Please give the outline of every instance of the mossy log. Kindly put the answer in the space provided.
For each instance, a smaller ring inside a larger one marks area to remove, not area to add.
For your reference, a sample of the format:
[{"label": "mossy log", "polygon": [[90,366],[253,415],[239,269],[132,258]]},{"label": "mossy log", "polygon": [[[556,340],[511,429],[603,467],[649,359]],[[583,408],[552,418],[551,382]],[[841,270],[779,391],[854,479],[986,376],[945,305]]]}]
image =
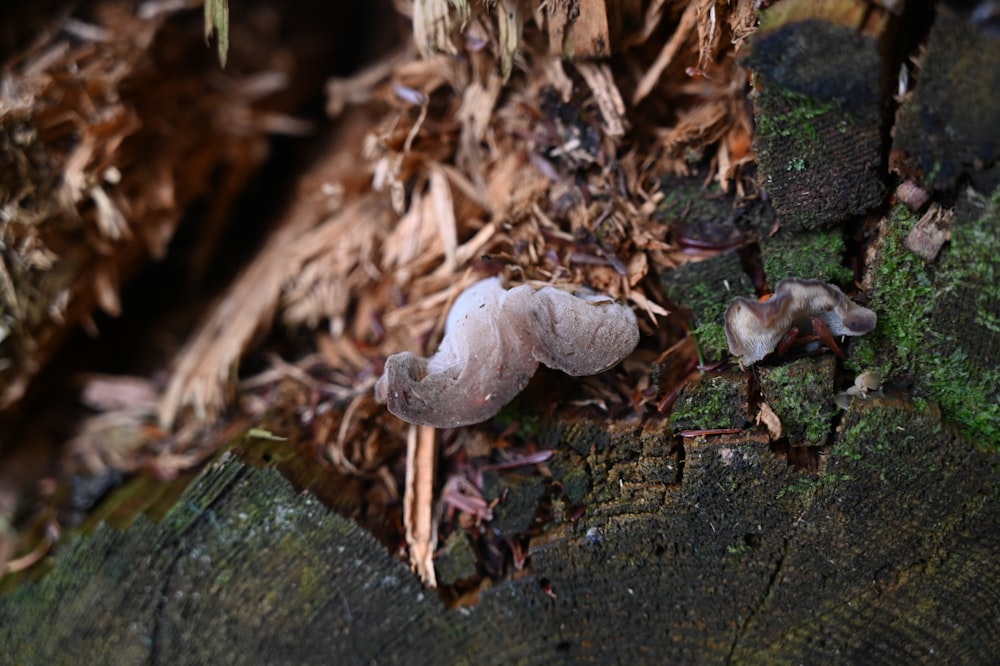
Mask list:
[{"label": "mossy log", "polygon": [[754,101],[757,130],[754,141],[762,188],[768,192],[783,226],[798,229],[822,228],[864,213],[882,202],[885,191],[879,177],[883,167],[882,152],[890,63],[886,58],[892,23],[889,14],[860,0],[785,0],[764,12],[746,64],[754,71]]},{"label": "mossy log", "polygon": [[940,421],[936,411],[899,400],[854,401],[841,422],[824,471],[817,476],[797,471],[757,439],[742,435],[686,439],[680,459],[669,430],[608,432],[596,426],[565,428],[557,451],[588,476],[585,519],[558,521],[531,546],[532,573],[485,591],[474,609],[447,610],[439,598],[356,524],[329,511],[309,493],[297,493],[277,471],[252,468],[231,455],[207,470],[158,524],[143,517],[124,532],[105,526],[65,547],[53,572],[0,600],[0,662],[23,664],[75,663],[83,653],[93,663],[544,663],[588,661],[895,662],[934,659],[985,664],[1000,647],[995,591],[1000,587],[1000,472],[996,458],[976,451]]},{"label": "mossy log", "polygon": [[[844,412],[821,411],[828,423],[818,472],[800,471],[774,452],[763,431],[680,438],[677,429],[749,427],[755,382],[747,373],[710,376],[678,398],[674,421],[638,429],[591,422],[562,423],[551,431],[553,485],[518,478],[532,495],[538,486],[565,507],[530,545],[530,569],[483,592],[476,607],[451,610],[365,530],[326,508],[312,493],[299,491],[273,468],[257,468],[230,454],[217,460],[156,521],[143,517],[121,530],[104,525],[60,545],[49,573],[0,599],[0,664],[94,663],[327,663],[780,662],[825,663],[908,662],[990,663],[1000,649],[1000,561],[1000,469],[995,432],[996,381],[986,381],[997,360],[995,232],[1000,193],[988,197],[967,191],[958,196],[952,242],[936,265],[927,264],[900,249],[915,216],[899,206],[886,218],[873,249],[870,293],[880,328],[851,349],[852,363],[877,366],[898,380],[892,396],[855,399]],[[721,253],[690,286],[709,279],[750,292],[739,256]],[[670,294],[693,312],[697,327],[719,325],[711,312],[731,296],[695,304],[693,292],[685,285]],[[797,261],[810,243],[782,243],[761,246],[766,277],[783,270],[786,249]],[[880,187],[868,162],[840,165],[866,174],[864,193]],[[823,209],[821,225],[862,208],[859,201],[842,210]]]}]

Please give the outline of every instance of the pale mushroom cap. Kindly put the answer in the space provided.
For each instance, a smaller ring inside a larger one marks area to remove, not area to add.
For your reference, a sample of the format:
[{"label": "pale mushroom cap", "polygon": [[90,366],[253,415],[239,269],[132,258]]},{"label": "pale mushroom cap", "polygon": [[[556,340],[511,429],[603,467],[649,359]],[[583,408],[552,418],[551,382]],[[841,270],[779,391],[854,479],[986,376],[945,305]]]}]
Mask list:
[{"label": "pale mushroom cap", "polygon": [[874,330],[878,319],[874,312],[849,300],[838,287],[818,280],[803,280],[788,278],[778,282],[771,300],[760,302],[744,297],[736,298],[725,313],[725,327],[729,349],[745,367],[754,364],[772,351],[791,326],[805,324],[813,317],[819,317],[834,335],[858,336]]},{"label": "pale mushroom cap", "polygon": [[437,427],[455,427],[481,422],[492,417],[527,385],[539,362],[575,375],[594,374],[617,364],[635,348],[640,333],[632,310],[607,298],[580,298],[549,286],[537,291],[527,285],[504,291],[498,278],[489,278],[472,285],[457,298],[446,318],[445,334],[437,353],[427,360],[405,352],[389,357],[375,388],[376,401],[385,402],[390,412],[409,422]]},{"label": "pale mushroom cap", "polygon": [[725,315],[725,329],[729,351],[740,359],[744,366],[752,365],[763,358],[774,349],[786,330],[775,326],[766,326],[761,323],[761,317],[756,308],[757,302],[744,297],[737,297],[729,307]]},{"label": "pale mushroom cap", "polygon": [[639,331],[635,316],[631,309],[604,296],[576,296],[552,287],[546,287],[534,292],[530,286],[524,285],[511,289],[503,307],[504,315],[509,319],[535,359],[547,366],[574,376],[597,374],[615,365],[634,350],[638,343]]}]

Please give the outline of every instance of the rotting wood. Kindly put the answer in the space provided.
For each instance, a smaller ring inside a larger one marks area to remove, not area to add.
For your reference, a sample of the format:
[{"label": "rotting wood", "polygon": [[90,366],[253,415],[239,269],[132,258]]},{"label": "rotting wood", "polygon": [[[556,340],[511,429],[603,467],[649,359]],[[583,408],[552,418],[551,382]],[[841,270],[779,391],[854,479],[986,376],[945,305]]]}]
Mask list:
[{"label": "rotting wood", "polygon": [[[932,650],[959,661],[987,659],[996,650],[996,617],[965,613],[965,602],[990,607],[996,581],[997,495],[981,491],[997,484],[997,459],[972,450],[939,421],[934,408],[903,399],[859,401],[848,409],[825,468],[818,477],[797,473],[771,454],[763,433],[697,437],[680,447],[662,428],[611,434],[601,426],[569,427],[558,448],[572,459],[561,464],[576,500],[588,507],[588,515],[574,514],[533,545],[533,571],[482,596],[480,607],[465,614],[448,614],[380,551],[370,567],[367,558],[378,549],[355,530],[349,542],[322,540],[346,524],[313,506],[308,495],[291,501],[308,504],[308,519],[288,529],[286,505],[262,502],[262,521],[227,535],[222,529],[247,512],[226,503],[261,482],[264,498],[288,501],[288,487],[273,476],[224,466],[204,493],[160,526],[179,530],[150,540],[103,532],[93,539],[109,567],[79,568],[91,579],[49,579],[61,598],[76,601],[78,590],[108,574],[114,583],[100,587],[110,602],[122,597],[122,580],[135,581],[134,561],[150,562],[164,577],[123,588],[156,603],[152,620],[147,608],[113,617],[109,643],[138,651],[131,632],[119,644],[122,618],[140,618],[126,630],[140,633],[155,659],[219,659],[248,649],[301,659],[404,661],[419,653],[456,660],[485,645],[482,661],[633,658],[639,663],[651,654],[680,661],[700,656],[760,661],[854,658],[918,659]],[[65,649],[61,634],[50,631],[51,605],[36,614],[0,603],[0,627],[13,627],[4,649]],[[310,540],[322,557],[306,549],[283,561],[267,541],[254,552],[261,560],[246,564],[246,546],[271,530],[295,550],[297,538]],[[71,627],[93,628],[94,605],[56,607]],[[970,318],[979,313],[979,292],[995,301],[995,294],[976,282],[960,295]],[[339,568],[332,584],[302,564],[318,560]],[[997,206],[972,193],[965,204],[976,210]],[[347,412],[342,432],[365,431]],[[936,326],[948,325],[947,303],[934,313]],[[233,536],[221,552],[200,546]],[[431,311],[448,300],[442,291],[427,309]],[[140,520],[138,534],[149,538],[148,524]],[[192,640],[199,652],[180,652]],[[992,363],[991,351],[975,361]],[[964,623],[941,622],[960,615]],[[190,627],[191,617],[207,620]]]},{"label": "rotting wood", "polygon": [[950,3],[936,3],[937,15],[918,68],[911,62],[904,63],[896,91],[902,103],[897,114],[892,156],[893,169],[905,176],[918,177],[928,188],[943,189],[951,188],[966,174],[982,189],[991,189],[989,182],[982,179],[982,170],[995,162],[1000,154],[1000,129],[996,120],[1000,115],[1000,99],[992,92],[1000,86],[1000,37],[986,12],[968,14]]},{"label": "rotting wood", "polygon": [[755,34],[745,64],[753,70],[754,102],[757,125],[754,141],[762,188],[767,191],[784,227],[813,229],[828,226],[872,209],[882,201],[885,191],[880,179],[885,168],[882,162],[887,86],[891,63],[885,54],[894,29],[890,14],[861,0],[785,0],[762,13],[760,30]]},{"label": "rotting wood", "polygon": [[[204,60],[203,44],[187,41],[186,24],[176,7],[148,7],[144,13],[111,2],[96,4],[87,22],[66,16],[52,20],[46,30],[51,36],[4,63],[0,121],[0,151],[5,167],[0,178],[0,200],[6,211],[0,230],[0,412],[16,403],[64,342],[82,324],[94,331],[93,316],[98,307],[113,316],[120,314],[119,289],[149,260],[162,258],[187,208],[208,197],[213,200],[203,223],[206,228],[225,225],[241,190],[266,157],[269,133],[301,133],[304,124],[284,115],[303,100],[301,72],[278,71],[262,54],[275,48],[274,35],[244,20],[233,28],[239,39],[256,43],[257,53],[238,47],[230,71],[213,84],[196,66]],[[212,249],[212,237],[207,234],[204,250]]]},{"label": "rotting wood", "polygon": [[821,474],[799,473],[769,452],[766,442],[737,435],[686,440],[682,481],[677,485],[673,438],[661,430],[626,430],[610,436],[599,427],[566,430],[558,454],[582,456],[576,464],[589,478],[586,518],[560,521],[531,547],[531,573],[480,593],[480,604],[469,612],[450,611],[356,524],[327,511],[309,494],[297,493],[274,471],[247,469],[234,457],[210,469],[159,524],[141,518],[124,533],[104,528],[65,547],[50,575],[0,600],[0,657],[13,664],[49,663],[78,649],[82,637],[99,630],[103,641],[85,645],[92,658],[161,659],[180,664],[213,662],[239,655],[320,663],[378,660],[382,663],[411,663],[415,654],[446,662],[462,658],[485,663],[574,659],[810,661],[840,658],[920,659],[932,651],[939,658],[969,663],[987,661],[1000,647],[996,614],[968,610],[990,608],[1000,574],[994,554],[1000,546],[1000,496],[982,491],[1000,482],[996,459],[975,451],[940,423],[934,410],[920,410],[905,400],[854,401],[846,414]]}]

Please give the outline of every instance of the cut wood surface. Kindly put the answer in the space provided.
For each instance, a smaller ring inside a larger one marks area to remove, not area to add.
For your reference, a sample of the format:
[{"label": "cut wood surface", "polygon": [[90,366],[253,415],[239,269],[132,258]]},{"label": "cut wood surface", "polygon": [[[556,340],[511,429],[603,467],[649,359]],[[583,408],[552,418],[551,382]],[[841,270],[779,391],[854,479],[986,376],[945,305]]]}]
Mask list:
[{"label": "cut wood surface", "polygon": [[211,466],[158,524],[142,517],[124,532],[105,526],[65,547],[53,572],[0,600],[0,662],[23,664],[76,663],[82,653],[94,663],[393,663],[714,662],[989,662],[1000,646],[996,597],[1000,576],[995,554],[1000,546],[1000,470],[994,457],[975,452],[931,411],[895,399],[857,400],[845,414],[822,476],[799,473],[770,452],[765,442],[742,435],[686,439],[680,477],[669,430],[610,432],[585,422],[561,430],[558,454],[587,476],[586,518],[559,522],[531,545],[532,573],[484,591],[476,607],[451,611],[402,564],[356,524],[329,511],[309,493],[299,493],[275,470],[255,469],[231,455]]},{"label": "cut wood surface", "polygon": [[885,192],[879,177],[883,151],[881,147],[887,107],[885,93],[890,64],[887,57],[893,23],[889,14],[861,0],[785,0],[763,14],[747,63],[754,72],[754,99],[757,128],[754,144],[763,183],[784,227],[814,229],[828,226],[864,213],[882,203]]},{"label": "cut wood surface", "polygon": [[[996,78],[996,39],[988,22],[941,2],[935,15],[857,0],[783,0],[769,4],[754,38],[752,2],[551,2],[542,9],[518,0],[486,4],[414,0],[412,44],[327,87],[333,150],[301,168],[296,193],[264,246],[174,358],[173,386],[156,423],[156,381],[136,381],[124,401],[140,415],[77,436],[74,462],[94,473],[133,475],[52,548],[12,550],[16,468],[0,468],[0,565],[42,560],[35,571],[13,566],[0,602],[0,664],[372,663],[992,663],[1000,650],[1000,248],[1000,168],[996,163],[997,86],[974,84]],[[643,332],[636,352],[609,372],[570,383],[540,373],[510,408],[484,425],[442,430],[409,427],[375,404],[371,389],[389,352],[434,352],[449,304],[479,272],[527,283],[593,286],[635,309]],[[846,342],[838,359],[810,334],[745,370],[732,360],[721,317],[735,296],[765,297],[788,277],[829,281],[879,317],[874,331]],[[236,384],[236,366],[279,318],[293,330],[281,344],[310,353],[294,362],[266,355],[265,370]],[[91,188],[59,216],[85,202],[90,225],[128,202],[93,163]],[[39,354],[32,367],[0,363],[12,401],[45,361]],[[0,149],[11,150],[12,118],[0,117]],[[917,82],[897,89],[893,79],[902,60]],[[230,139],[245,151],[263,139],[264,130]],[[47,508],[37,524],[54,530],[62,516]],[[172,234],[182,211],[172,205],[163,222]],[[220,158],[205,155],[194,184]],[[97,380],[88,386],[123,389],[123,381]],[[1,339],[0,356],[23,342]]]}]

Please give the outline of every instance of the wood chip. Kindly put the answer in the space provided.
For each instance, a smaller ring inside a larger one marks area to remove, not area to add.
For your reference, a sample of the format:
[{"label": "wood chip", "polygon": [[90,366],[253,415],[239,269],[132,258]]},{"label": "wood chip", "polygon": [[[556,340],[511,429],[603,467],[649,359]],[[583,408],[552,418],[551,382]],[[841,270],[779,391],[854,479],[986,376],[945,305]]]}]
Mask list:
[{"label": "wood chip", "polygon": [[578,62],[576,67],[593,93],[604,121],[606,134],[611,137],[621,137],[625,134],[626,113],[625,104],[617,87],[614,82],[610,69],[606,63],[597,64],[592,62]]},{"label": "wood chip", "polygon": [[783,433],[781,420],[766,402],[761,402],[756,419],[757,425],[764,424],[768,431],[771,441],[775,441],[781,438]]},{"label": "wood chip", "polygon": [[697,23],[698,7],[697,2],[692,2],[687,7],[682,15],[680,22],[669,40],[664,45],[656,59],[643,75],[632,97],[632,104],[637,105],[648,96],[665,70],[673,60],[689,38]]},{"label": "wood chip", "polygon": [[940,204],[934,203],[929,207],[927,211],[916,223],[908,234],[904,242],[905,247],[918,256],[927,261],[934,261],[937,257],[944,245],[951,237],[951,222],[954,212],[950,209],[944,209]]},{"label": "wood chip", "polygon": [[407,434],[406,480],[404,490],[404,525],[411,566],[425,584],[432,588],[436,587],[436,579],[433,561],[437,540],[436,522],[433,509],[434,499],[433,487],[437,453],[437,435],[435,429],[427,426],[409,426]]}]

